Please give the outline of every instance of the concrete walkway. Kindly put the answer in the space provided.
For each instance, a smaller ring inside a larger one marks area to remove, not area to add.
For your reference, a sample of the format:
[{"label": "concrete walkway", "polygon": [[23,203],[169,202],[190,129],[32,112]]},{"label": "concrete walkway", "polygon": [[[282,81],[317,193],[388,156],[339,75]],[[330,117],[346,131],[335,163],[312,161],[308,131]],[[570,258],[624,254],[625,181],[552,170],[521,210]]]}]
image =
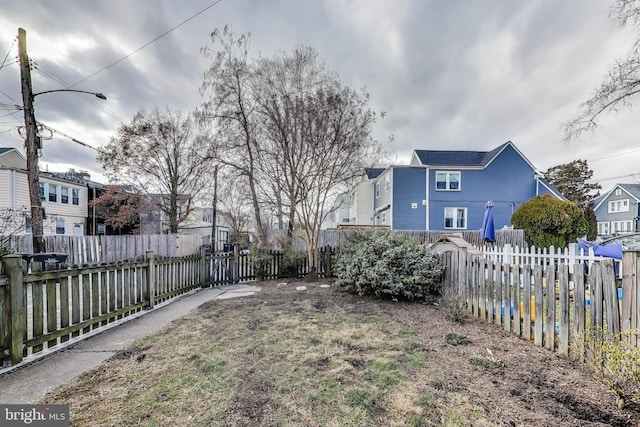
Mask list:
[{"label": "concrete walkway", "polygon": [[259,287],[242,284],[203,289],[184,295],[164,304],[156,306],[153,310],[140,312],[117,323],[105,331],[34,360],[25,362],[0,374],[0,404],[24,404],[33,403],[55,388],[70,381],[79,375],[95,367],[119,351],[127,347],[137,340],[156,332],[172,321],[185,315],[202,304],[211,300],[253,295],[261,289]]}]

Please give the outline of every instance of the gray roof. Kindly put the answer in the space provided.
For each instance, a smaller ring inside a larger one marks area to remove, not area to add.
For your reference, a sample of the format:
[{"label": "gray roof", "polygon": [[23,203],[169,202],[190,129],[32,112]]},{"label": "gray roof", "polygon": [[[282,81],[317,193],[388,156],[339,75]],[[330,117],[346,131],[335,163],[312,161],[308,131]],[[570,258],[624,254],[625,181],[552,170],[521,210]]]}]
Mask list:
[{"label": "gray roof", "polygon": [[509,141],[490,151],[451,151],[429,150],[414,150],[415,154],[423,165],[434,166],[486,166],[507,144],[513,144]]},{"label": "gray roof", "polygon": [[368,168],[364,170],[369,180],[370,179],[374,179],[384,172],[385,168]]},{"label": "gray roof", "polygon": [[10,148],[0,147],[0,155],[2,155],[10,151],[15,150],[14,148]]}]

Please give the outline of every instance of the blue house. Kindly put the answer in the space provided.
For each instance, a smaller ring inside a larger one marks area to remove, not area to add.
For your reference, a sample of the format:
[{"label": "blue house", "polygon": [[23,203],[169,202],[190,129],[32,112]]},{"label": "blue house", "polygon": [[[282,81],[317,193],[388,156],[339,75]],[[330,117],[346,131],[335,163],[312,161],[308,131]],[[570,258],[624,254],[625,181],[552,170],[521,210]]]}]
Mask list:
[{"label": "blue house", "polygon": [[414,150],[409,166],[389,166],[373,180],[373,221],[375,225],[387,225],[396,230],[473,230],[481,228],[486,203],[490,200],[494,203],[493,211],[496,230],[509,225],[512,213],[523,203],[538,195],[548,194],[563,200],[563,196],[552,187],[512,142],[508,141],[491,151],[452,151]]},{"label": "blue house", "polygon": [[639,231],[640,205],[640,184],[626,184],[618,183],[609,191],[597,198],[593,204],[594,211],[598,222],[598,236],[605,237],[616,234],[635,232]]}]

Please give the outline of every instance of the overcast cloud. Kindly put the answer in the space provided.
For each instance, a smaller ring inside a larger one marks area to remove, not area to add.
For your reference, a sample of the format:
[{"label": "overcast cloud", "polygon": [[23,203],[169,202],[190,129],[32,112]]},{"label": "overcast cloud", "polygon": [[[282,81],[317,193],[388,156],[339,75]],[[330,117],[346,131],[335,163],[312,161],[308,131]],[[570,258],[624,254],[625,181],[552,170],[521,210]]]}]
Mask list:
[{"label": "overcast cloud", "polygon": [[[631,46],[631,34],[617,28],[608,16],[609,2],[576,0],[515,2],[511,0],[262,0],[223,0],[184,25],[121,62],[89,78],[93,73],[119,60],[213,3],[213,0],[55,0],[0,0],[0,62],[8,51],[7,63],[0,71],[0,146],[24,147],[17,129],[23,121],[22,112],[9,109],[11,104],[21,104],[16,35],[19,27],[26,29],[28,53],[36,68],[32,72],[34,92],[68,87],[82,80],[73,88],[105,93],[107,100],[71,93],[37,96],[35,109],[37,120],[95,148],[108,142],[122,121],[128,122],[139,108],[168,107],[192,110],[203,102],[198,91],[207,63],[199,49],[210,43],[210,32],[230,24],[236,33],[251,32],[253,54],[292,49],[297,42],[316,48],[332,70],[354,89],[365,86],[371,97],[371,108],[388,113],[374,128],[374,138],[386,142],[391,135],[395,139],[388,147],[394,163],[407,163],[412,149],[488,151],[510,139],[539,170],[578,159],[586,159],[605,191],[618,182],[640,182],[639,119],[633,110],[602,118],[599,131],[566,145],[561,128],[593,91],[611,62],[624,55]],[[45,144],[42,162],[52,170],[85,169],[100,177],[94,151],[55,133]]]}]

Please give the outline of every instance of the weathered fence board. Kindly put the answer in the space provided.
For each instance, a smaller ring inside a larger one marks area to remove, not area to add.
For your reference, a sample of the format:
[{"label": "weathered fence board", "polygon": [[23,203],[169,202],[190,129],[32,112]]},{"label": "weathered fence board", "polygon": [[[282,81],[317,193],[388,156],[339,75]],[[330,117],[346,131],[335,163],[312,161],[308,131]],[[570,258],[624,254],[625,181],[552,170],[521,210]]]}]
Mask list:
[{"label": "weathered fence board", "polygon": [[[584,357],[584,348],[579,346],[589,328],[595,328],[617,334],[622,331],[633,331],[638,329],[637,316],[638,285],[635,272],[639,271],[637,262],[640,252],[632,254],[636,263],[626,267],[623,281],[626,287],[619,288],[613,260],[601,257],[579,256],[571,258],[575,263],[571,265],[564,262],[557,262],[557,252],[550,251],[547,258],[537,257],[533,263],[531,258],[513,256],[504,264],[505,257],[459,255],[462,251],[452,251],[441,255],[445,269],[445,292],[452,292],[466,302],[468,312],[475,317],[481,318],[523,338],[532,340],[536,345],[568,356],[573,346],[578,357]],[[465,287],[460,286],[461,277],[465,277]],[[637,343],[637,338],[634,333],[629,339]]]}]

